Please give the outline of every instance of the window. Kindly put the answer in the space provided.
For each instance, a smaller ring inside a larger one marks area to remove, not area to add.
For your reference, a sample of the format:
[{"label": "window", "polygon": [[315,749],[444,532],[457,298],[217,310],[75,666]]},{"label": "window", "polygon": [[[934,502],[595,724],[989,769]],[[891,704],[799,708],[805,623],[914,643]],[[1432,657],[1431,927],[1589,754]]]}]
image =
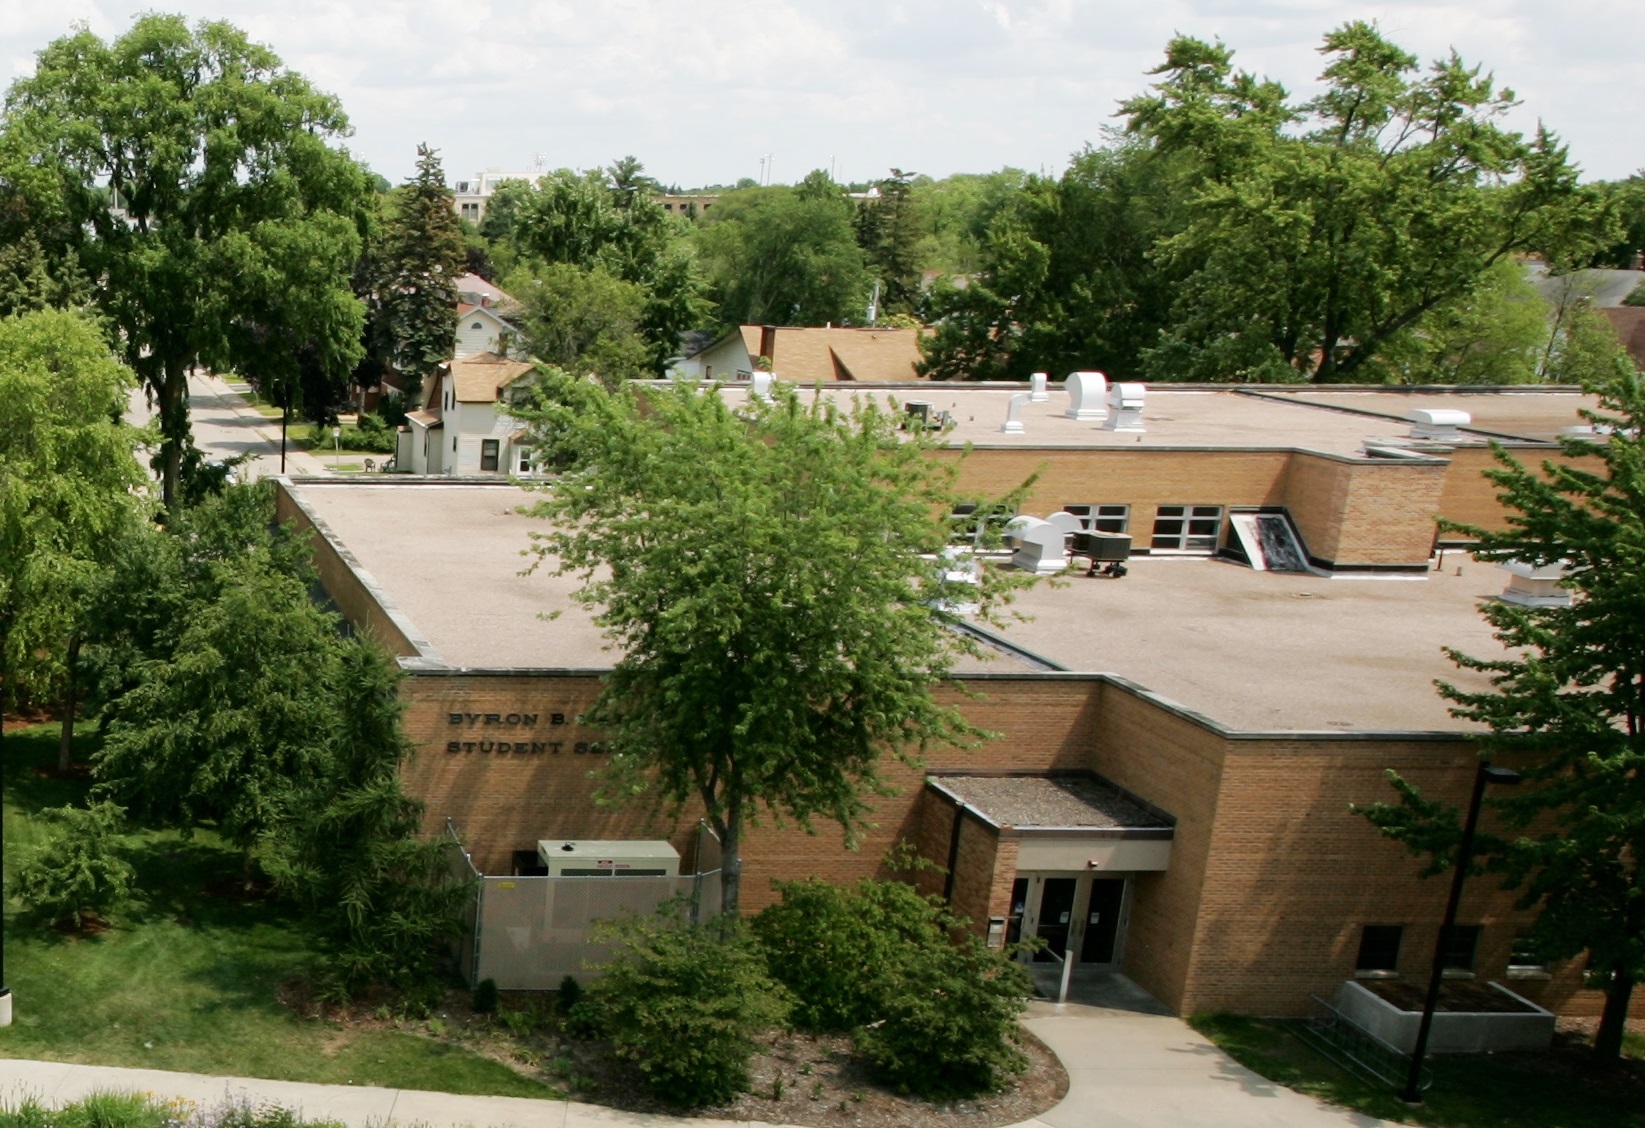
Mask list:
[{"label": "window", "polygon": [[1362,930],[1359,950],[1355,967],[1358,974],[1371,976],[1396,974],[1403,931],[1402,925],[1365,925]]},{"label": "window", "polygon": [[1529,936],[1519,934],[1513,941],[1507,969],[1509,978],[1546,978],[1550,975],[1548,963]]},{"label": "window", "polygon": [[476,203],[463,203],[461,206],[461,218],[473,222],[477,222],[479,215],[479,205]]},{"label": "window", "polygon": [[1220,538],[1222,511],[1220,506],[1194,505],[1165,505],[1157,508],[1150,544],[1152,551],[1210,553],[1216,550]]},{"label": "window", "polygon": [[483,439],[480,466],[481,471],[497,471],[499,467],[499,451],[500,441],[496,439]]},{"label": "window", "polygon": [[1130,506],[1122,504],[1067,504],[1063,509],[1080,517],[1082,530],[1123,534],[1128,532]]},{"label": "window", "polygon": [[516,449],[517,460],[516,471],[519,475],[527,475],[531,473],[531,449],[527,447],[521,447]]},{"label": "window", "polygon": [[1444,955],[1444,967],[1447,972],[1473,972],[1482,925],[1454,925],[1450,931]]}]

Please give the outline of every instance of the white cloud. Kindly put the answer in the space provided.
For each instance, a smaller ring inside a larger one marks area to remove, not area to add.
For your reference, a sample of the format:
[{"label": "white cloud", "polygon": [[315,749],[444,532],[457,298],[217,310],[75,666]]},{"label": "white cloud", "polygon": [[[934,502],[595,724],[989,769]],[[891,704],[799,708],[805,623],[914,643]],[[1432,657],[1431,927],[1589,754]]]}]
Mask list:
[{"label": "white cloud", "polygon": [[[685,5],[657,0],[295,0],[277,5],[246,0],[180,0],[190,18],[228,18],[342,100],[357,130],[349,146],[391,180],[409,175],[420,140],[441,148],[448,171],[459,176],[489,166],[528,168],[537,152],[552,166],[588,167],[634,152],[663,180],[690,185],[757,175],[760,156],[773,152],[777,180],[790,180],[835,161],[842,178],[868,179],[895,165],[936,175],[1004,166],[1057,169],[1085,142],[1097,140],[1121,100],[1144,90],[1170,36],[1179,33],[1225,40],[1243,67],[1268,74],[1306,96],[1323,64],[1315,50],[1325,31],[1350,19],[1377,19],[1388,35],[1427,62],[1455,47],[1471,62],[1482,63],[1524,100],[1511,124],[1528,131],[1540,118],[1562,135],[1590,176],[1617,177],[1645,165],[1637,124],[1645,115],[1645,83],[1635,56],[1645,28],[1645,5],[1607,0],[1572,0],[1557,9],[1525,0],[1351,3],[1328,0],[972,0],[703,0]],[[48,8],[0,0],[0,76],[8,80],[32,68],[31,54],[79,19],[104,36],[124,31],[138,5],[76,0]]]}]

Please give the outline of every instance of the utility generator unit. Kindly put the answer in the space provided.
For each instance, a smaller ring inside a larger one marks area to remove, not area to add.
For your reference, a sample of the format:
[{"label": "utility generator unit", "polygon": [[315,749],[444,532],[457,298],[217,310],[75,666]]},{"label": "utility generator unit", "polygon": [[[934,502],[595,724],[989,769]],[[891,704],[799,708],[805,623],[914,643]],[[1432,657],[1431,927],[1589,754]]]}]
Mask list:
[{"label": "utility generator unit", "polygon": [[671,844],[664,840],[638,841],[610,840],[539,840],[538,854],[550,877],[647,877],[678,876],[680,856]]}]

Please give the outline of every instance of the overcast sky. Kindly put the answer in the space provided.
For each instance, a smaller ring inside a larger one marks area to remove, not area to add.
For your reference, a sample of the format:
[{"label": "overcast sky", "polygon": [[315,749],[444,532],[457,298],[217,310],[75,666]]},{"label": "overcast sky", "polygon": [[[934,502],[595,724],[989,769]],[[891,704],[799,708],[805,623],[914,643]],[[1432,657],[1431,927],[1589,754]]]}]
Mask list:
[{"label": "overcast sky", "polygon": [[[395,183],[409,175],[421,140],[439,148],[450,179],[489,168],[594,167],[631,152],[660,180],[688,187],[760,176],[762,156],[771,154],[773,182],[792,182],[811,169],[833,167],[839,180],[869,180],[894,166],[935,176],[1007,166],[1059,172],[1071,154],[1112,124],[1117,102],[1144,89],[1173,33],[1221,39],[1236,50],[1236,63],[1308,93],[1322,65],[1315,51],[1325,31],[1351,19],[1376,19],[1389,37],[1427,62],[1455,47],[1469,63],[1482,64],[1523,100],[1512,125],[1531,130],[1539,118],[1563,137],[1587,179],[1624,177],[1645,165],[1645,0],[1490,1],[1359,4],[1322,0],[670,0],[307,0],[162,3],[154,7],[235,22],[320,86],[340,96],[356,131],[349,148]],[[32,69],[34,52],[81,20],[106,38],[122,33],[143,5],[125,2],[0,0],[0,60],[7,81]]]}]

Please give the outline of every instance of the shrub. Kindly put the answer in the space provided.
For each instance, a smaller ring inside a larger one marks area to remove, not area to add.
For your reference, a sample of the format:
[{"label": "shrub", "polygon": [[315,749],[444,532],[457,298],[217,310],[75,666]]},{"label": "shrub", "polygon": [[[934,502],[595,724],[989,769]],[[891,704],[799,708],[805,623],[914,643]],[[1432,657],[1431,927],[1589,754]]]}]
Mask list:
[{"label": "shrub", "polygon": [[783,900],[757,916],[753,927],[766,950],[771,972],[801,1000],[794,1009],[796,1024],[815,1031],[854,1028],[857,1048],[881,1080],[929,1099],[948,1099],[996,1089],[1027,1064],[1017,1045],[1017,1019],[1033,986],[1026,970],[988,947],[936,898],[923,897],[903,882],[865,880],[846,890],[815,881],[778,884]]},{"label": "shrub", "polygon": [[134,870],[117,852],[125,813],[123,808],[107,800],[86,808],[66,807],[41,812],[54,826],[47,837],[27,853],[13,874],[9,894],[56,922],[72,917],[77,928],[83,924],[83,915],[89,912],[103,913],[124,900],[133,888]]},{"label": "shrub", "polygon": [[488,1014],[497,1012],[499,1001],[499,992],[495,979],[487,978],[479,982],[473,993],[471,1005],[474,1012],[480,1014]]},{"label": "shrub", "polygon": [[726,1102],[748,1087],[748,1066],[757,1034],[784,1021],[788,1008],[786,993],[768,976],[762,951],[729,919],[696,928],[674,915],[619,921],[603,931],[620,945],[618,954],[603,967],[603,976],[588,988],[573,1017],[581,1021],[590,1009],[617,1056],[636,1066],[647,1089],[671,1104],[688,1108]]},{"label": "shrub", "polygon": [[566,1013],[576,1006],[583,996],[582,987],[574,977],[568,974],[563,978],[559,987],[556,1003],[561,1013]]}]

